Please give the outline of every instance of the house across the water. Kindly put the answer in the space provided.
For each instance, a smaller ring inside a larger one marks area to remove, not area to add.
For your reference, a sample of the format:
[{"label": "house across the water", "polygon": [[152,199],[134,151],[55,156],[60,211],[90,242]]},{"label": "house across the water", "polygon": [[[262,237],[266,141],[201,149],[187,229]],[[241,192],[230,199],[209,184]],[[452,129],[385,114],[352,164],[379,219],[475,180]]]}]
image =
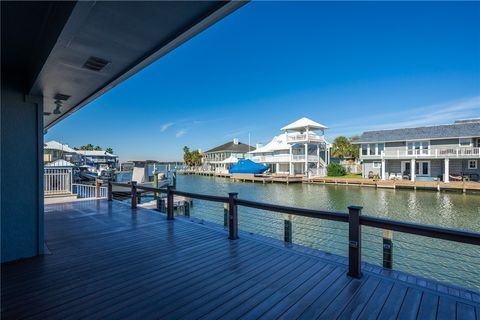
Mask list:
[{"label": "house across the water", "polygon": [[236,164],[240,159],[244,159],[248,157],[248,152],[256,149],[255,148],[247,144],[241,142],[237,139],[233,139],[233,141],[228,142],[219,146],[212,148],[203,153],[203,165],[207,170],[214,171],[223,171],[227,170],[232,165]]},{"label": "house across the water", "polygon": [[441,181],[447,182],[452,181],[478,181],[480,174],[479,162],[480,158],[480,119],[457,120],[452,124],[387,130],[371,131],[364,132],[356,143],[360,146],[360,158],[362,162],[362,170],[364,177],[377,177],[383,179],[399,179]]},{"label": "house across the water", "polygon": [[283,133],[273,138],[269,143],[264,146],[259,147],[255,150],[250,152],[253,161],[269,166],[272,173],[294,175],[301,175],[324,176],[326,173],[326,167],[329,162],[329,151],[330,145],[325,139],[324,132],[328,127],[304,117],[282,128]]}]

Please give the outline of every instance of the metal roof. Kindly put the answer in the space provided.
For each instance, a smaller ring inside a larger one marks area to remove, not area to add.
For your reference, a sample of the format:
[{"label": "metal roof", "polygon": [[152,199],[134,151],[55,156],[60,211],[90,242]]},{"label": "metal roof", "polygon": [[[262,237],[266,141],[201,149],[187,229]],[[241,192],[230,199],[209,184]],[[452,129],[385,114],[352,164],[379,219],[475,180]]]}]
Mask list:
[{"label": "metal roof", "polygon": [[327,129],[327,127],[319,123],[305,117],[302,118],[292,123],[281,128],[281,130],[294,130],[307,128],[315,130]]},{"label": "metal roof", "polygon": [[467,137],[480,137],[480,121],[475,122],[458,122],[448,125],[441,125],[409,128],[373,131],[365,131],[355,143],[381,142],[398,141],[429,139],[441,139]]}]

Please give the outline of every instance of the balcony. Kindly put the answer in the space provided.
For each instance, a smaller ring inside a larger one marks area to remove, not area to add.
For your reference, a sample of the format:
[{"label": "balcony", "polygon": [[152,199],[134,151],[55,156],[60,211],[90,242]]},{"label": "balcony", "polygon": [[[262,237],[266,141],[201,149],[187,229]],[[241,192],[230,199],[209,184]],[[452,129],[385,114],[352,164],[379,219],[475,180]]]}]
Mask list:
[{"label": "balcony", "polygon": [[262,163],[289,163],[290,161],[290,155],[286,154],[281,154],[283,155],[274,155],[260,156],[256,156],[252,157],[252,161]]},{"label": "balcony", "polygon": [[325,142],[324,138],[323,136],[311,133],[307,134],[306,133],[302,134],[298,134],[292,135],[287,136],[287,142],[290,143],[321,143]]},{"label": "balcony", "polygon": [[473,148],[441,148],[419,149],[408,149],[384,150],[381,154],[377,155],[361,155],[361,159],[376,159],[380,158],[389,159],[394,159],[429,158],[427,159],[436,158],[440,159],[449,158],[461,158],[465,159],[470,158],[480,158],[480,148],[475,147]]}]

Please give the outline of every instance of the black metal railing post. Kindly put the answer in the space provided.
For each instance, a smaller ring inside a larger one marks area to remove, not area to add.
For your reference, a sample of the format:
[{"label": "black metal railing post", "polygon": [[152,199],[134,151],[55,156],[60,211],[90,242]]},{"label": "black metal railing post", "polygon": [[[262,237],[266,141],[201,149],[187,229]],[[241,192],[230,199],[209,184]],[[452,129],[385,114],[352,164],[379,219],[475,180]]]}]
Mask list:
[{"label": "black metal railing post", "polygon": [[172,186],[168,186],[167,189],[167,220],[173,220],[174,218],[174,192],[173,194],[174,189]]},{"label": "black metal railing post", "polygon": [[137,208],[137,184],[136,186],[137,182],[136,181],[132,181],[131,184],[131,208],[133,209]]},{"label": "black metal railing post", "polygon": [[112,201],[113,199],[113,189],[112,182],[110,181],[108,181],[108,190],[107,197],[108,201]]},{"label": "black metal railing post", "polygon": [[349,206],[349,217],[348,221],[349,225],[349,241],[348,246],[349,246],[348,269],[348,275],[357,278],[361,278],[362,274],[361,269],[361,231],[360,218],[362,207],[358,206]]},{"label": "black metal railing post", "polygon": [[235,200],[237,199],[238,195],[238,193],[229,193],[229,239],[234,240],[238,239],[238,214],[237,205]]}]

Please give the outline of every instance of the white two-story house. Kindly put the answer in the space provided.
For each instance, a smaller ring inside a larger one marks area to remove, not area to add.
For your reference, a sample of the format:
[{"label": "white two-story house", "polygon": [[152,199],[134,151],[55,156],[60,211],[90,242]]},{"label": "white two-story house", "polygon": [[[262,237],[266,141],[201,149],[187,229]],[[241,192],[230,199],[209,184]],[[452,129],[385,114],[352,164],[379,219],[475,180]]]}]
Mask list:
[{"label": "white two-story house", "polygon": [[256,150],[250,152],[253,161],[269,166],[272,173],[294,175],[326,176],[326,167],[329,162],[329,152],[330,144],[325,140],[324,133],[327,128],[326,126],[304,117],[282,128],[283,133],[274,137],[269,143],[263,146],[259,146]]},{"label": "white two-story house", "polygon": [[378,177],[384,180],[389,179],[400,179],[436,181],[448,182],[453,180],[460,181],[465,180],[478,181],[480,173],[480,119],[457,120],[454,124],[386,130],[364,132],[356,142],[360,148],[360,157],[364,177]]}]

